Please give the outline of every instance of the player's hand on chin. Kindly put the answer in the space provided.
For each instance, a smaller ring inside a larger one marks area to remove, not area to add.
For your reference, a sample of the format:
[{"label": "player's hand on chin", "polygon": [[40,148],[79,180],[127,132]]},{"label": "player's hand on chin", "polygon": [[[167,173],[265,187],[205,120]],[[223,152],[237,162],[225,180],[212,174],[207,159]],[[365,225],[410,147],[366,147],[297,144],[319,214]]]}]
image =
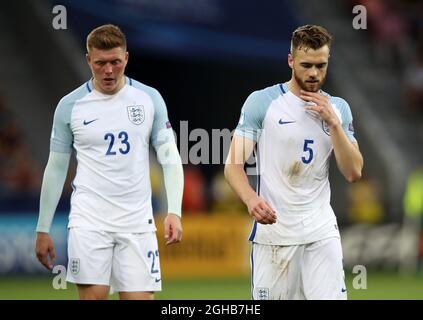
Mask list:
[{"label": "player's hand on chin", "polygon": [[258,196],[256,196],[247,200],[247,205],[249,214],[259,223],[264,224],[272,224],[276,222],[276,213],[270,205],[262,198]]},{"label": "player's hand on chin", "polygon": [[[53,263],[56,257],[55,256],[55,252],[53,242],[49,234],[44,232],[37,232],[36,244],[35,248],[35,252],[38,259],[44,267],[45,266],[48,270],[52,270],[53,266]],[[49,255],[50,257],[51,263],[49,260]]]},{"label": "player's hand on chin", "polygon": [[312,110],[318,112],[322,120],[325,121],[330,128],[337,126],[340,122],[331,105],[328,97],[320,93],[301,90],[300,98],[308,102],[312,102],[317,105],[311,106],[306,106],[305,109],[308,110]]},{"label": "player's hand on chin", "polygon": [[165,235],[165,244],[168,245],[180,242],[182,238],[182,229],[181,220],[179,216],[177,215],[172,213],[168,213],[164,221]]}]

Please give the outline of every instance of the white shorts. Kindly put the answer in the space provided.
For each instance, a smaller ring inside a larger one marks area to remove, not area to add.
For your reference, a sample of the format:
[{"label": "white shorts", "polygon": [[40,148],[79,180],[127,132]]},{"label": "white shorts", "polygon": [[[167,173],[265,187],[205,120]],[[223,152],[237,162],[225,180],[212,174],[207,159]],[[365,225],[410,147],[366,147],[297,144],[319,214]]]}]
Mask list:
[{"label": "white shorts", "polygon": [[84,228],[75,227],[69,229],[68,238],[68,258],[67,281],[78,284],[107,285],[112,286],[114,292],[146,292],[161,291],[161,277],[157,238],[155,232],[137,233],[117,233],[86,229]]},{"label": "white shorts", "polygon": [[252,296],[254,300],[284,300],[307,299],[316,300],[320,299],[331,300],[346,300],[347,296],[344,277],[342,249],[340,238],[329,238],[309,244],[290,246],[264,245],[255,243],[252,244],[251,260],[252,278]]}]

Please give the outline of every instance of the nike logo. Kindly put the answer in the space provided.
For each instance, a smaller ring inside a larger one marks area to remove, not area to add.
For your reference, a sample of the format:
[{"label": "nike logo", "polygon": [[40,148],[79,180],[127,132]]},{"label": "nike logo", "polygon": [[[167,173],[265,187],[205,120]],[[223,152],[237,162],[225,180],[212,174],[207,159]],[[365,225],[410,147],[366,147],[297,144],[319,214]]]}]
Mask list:
[{"label": "nike logo", "polygon": [[155,281],[156,283],[161,281],[161,278],[157,279],[156,277]]},{"label": "nike logo", "polygon": [[284,125],[282,124],[287,124],[297,122],[295,121],[283,121],[281,118],[279,121],[279,124]]},{"label": "nike logo", "polygon": [[342,288],[341,291],[342,292],[346,292],[348,290],[346,288]]},{"label": "nike logo", "polygon": [[99,119],[93,119],[95,120],[88,121],[84,120],[83,124],[86,125],[87,125]]}]

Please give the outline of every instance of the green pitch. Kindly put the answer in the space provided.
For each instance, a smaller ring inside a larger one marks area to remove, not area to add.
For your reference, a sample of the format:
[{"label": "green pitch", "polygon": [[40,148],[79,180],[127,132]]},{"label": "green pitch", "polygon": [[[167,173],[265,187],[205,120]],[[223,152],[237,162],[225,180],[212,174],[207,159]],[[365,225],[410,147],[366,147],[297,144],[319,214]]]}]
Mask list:
[{"label": "green pitch", "polygon": [[[162,292],[156,294],[156,299],[164,300],[171,299],[177,300],[182,299],[186,300],[197,299],[202,300],[233,299],[246,300],[250,299],[250,282],[249,278],[240,278],[238,279],[208,279],[168,280],[164,282]],[[423,300],[423,276],[417,277],[401,277],[395,274],[377,273],[369,273],[367,279],[367,289],[358,290],[353,288],[353,280],[352,276],[347,276],[346,280],[349,299],[419,299]],[[75,286],[71,284],[67,284],[67,290],[57,290],[53,289],[52,284],[53,277],[21,277],[12,276],[8,277],[0,277],[0,299],[77,299],[78,295]],[[110,299],[118,299],[117,295],[113,295]]]}]

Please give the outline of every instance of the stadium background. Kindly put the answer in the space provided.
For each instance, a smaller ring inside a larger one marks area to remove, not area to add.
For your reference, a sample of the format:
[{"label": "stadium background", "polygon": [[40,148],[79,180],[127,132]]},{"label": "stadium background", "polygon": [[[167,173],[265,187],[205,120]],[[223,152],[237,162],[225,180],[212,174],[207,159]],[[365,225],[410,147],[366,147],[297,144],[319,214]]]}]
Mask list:
[{"label": "stadium background", "polygon": [[[332,203],[339,221],[344,251],[347,288],[351,299],[423,299],[421,220],[423,209],[422,145],[423,137],[423,110],[422,3],[418,1],[346,0],[341,1],[271,0],[262,1],[220,0],[144,0],[40,1],[20,0],[0,3],[1,66],[0,89],[0,299],[77,299],[75,287],[69,284],[67,290],[54,290],[52,284],[55,274],[48,274],[38,263],[33,252],[39,193],[43,170],[48,156],[48,145],[53,113],[58,100],[90,77],[84,58],[86,34],[94,27],[104,23],[118,24],[127,35],[130,56],[127,75],[158,89],[165,99],[173,127],[179,139],[183,129],[179,121],[187,121],[190,131],[202,127],[212,138],[212,129],[235,128],[243,101],[253,91],[289,79],[290,73],[286,63],[290,34],[299,24],[314,23],[324,25],[335,37],[325,91],[344,97],[351,105],[357,137],[365,159],[363,180],[349,186],[337,171],[334,161],[331,169]],[[247,212],[223,180],[221,164],[196,164],[185,161],[185,188],[183,204],[184,240],[179,246],[163,247],[160,213],[166,211],[164,189],[159,165],[152,165],[151,176],[154,195],[153,202],[158,224],[164,290],[156,296],[160,299],[249,299],[249,245],[247,241],[250,225]],[[66,221],[74,167],[73,162],[52,230],[58,256],[56,263],[66,265]],[[62,4],[67,10],[66,30],[53,29],[53,8]],[[367,29],[354,29],[353,20],[358,14],[352,12],[355,5],[363,5],[367,10]],[[367,289],[354,289],[354,268],[357,264],[367,268]],[[190,136],[189,150],[194,150],[200,143],[197,136]],[[220,163],[226,158],[224,142],[220,154]],[[211,163],[210,155],[201,155]]]}]

